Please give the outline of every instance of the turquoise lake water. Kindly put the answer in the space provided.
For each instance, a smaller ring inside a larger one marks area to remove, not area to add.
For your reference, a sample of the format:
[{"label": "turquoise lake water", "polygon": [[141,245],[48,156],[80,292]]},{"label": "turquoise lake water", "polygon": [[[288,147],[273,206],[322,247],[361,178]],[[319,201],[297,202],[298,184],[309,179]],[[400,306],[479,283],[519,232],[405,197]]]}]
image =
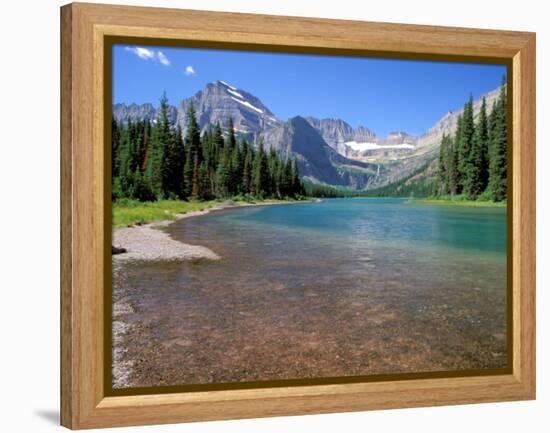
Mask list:
[{"label": "turquoise lake water", "polygon": [[145,363],[147,374],[142,372],[134,377],[135,386],[267,380],[409,372],[463,370],[506,367],[506,209],[418,204],[410,204],[404,199],[359,199],[330,199],[319,202],[229,209],[179,221],[166,228],[171,237],[186,243],[207,246],[223,258],[217,261],[127,264],[123,278],[114,280],[128,295],[136,311],[136,320],[147,330],[148,347],[155,347],[155,362]]}]

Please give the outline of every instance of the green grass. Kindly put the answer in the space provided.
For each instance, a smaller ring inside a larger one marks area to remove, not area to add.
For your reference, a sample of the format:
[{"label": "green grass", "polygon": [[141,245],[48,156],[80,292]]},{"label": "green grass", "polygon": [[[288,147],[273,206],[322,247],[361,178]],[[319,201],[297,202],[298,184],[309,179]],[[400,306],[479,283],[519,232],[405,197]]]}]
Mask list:
[{"label": "green grass", "polygon": [[432,197],[425,199],[416,200],[412,200],[408,203],[413,204],[421,204],[444,205],[457,206],[480,207],[506,207],[507,201],[495,202],[487,200],[472,200],[462,195],[458,195],[456,196],[450,196]]},{"label": "green grass", "polygon": [[198,200],[182,201],[178,200],[161,200],[154,202],[141,202],[134,200],[125,199],[113,203],[112,207],[113,223],[113,227],[123,227],[165,220],[175,220],[178,214],[209,209],[217,205],[226,204],[236,206],[240,206],[250,204],[266,204],[287,203],[291,200],[263,199],[265,200],[255,199],[245,196],[238,196],[225,200],[200,201]]},{"label": "green grass", "polygon": [[141,202],[133,200],[122,200],[117,202],[113,203],[112,211],[113,217],[113,227],[122,227],[162,220],[174,220],[178,214],[209,209],[220,202],[214,201],[192,201],[162,200],[154,202]]}]

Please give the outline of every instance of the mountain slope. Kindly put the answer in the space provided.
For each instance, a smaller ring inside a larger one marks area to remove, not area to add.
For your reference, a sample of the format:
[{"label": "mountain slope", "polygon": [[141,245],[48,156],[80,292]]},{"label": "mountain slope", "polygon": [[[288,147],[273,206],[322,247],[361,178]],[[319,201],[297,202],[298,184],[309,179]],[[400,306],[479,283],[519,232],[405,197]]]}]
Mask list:
[{"label": "mountain slope", "polygon": [[298,161],[300,172],[303,177],[313,182],[363,189],[372,182],[380,173],[379,166],[351,160],[341,155],[329,146],[317,130],[312,127],[309,121],[302,117],[296,116],[278,127],[264,132],[261,136],[267,149],[272,148],[283,154],[295,156]]},{"label": "mountain slope", "polygon": [[318,119],[310,116],[305,118],[308,123],[319,132],[327,144],[339,153],[345,155],[346,149],[344,142],[354,140],[355,131],[349,124],[341,119]]}]

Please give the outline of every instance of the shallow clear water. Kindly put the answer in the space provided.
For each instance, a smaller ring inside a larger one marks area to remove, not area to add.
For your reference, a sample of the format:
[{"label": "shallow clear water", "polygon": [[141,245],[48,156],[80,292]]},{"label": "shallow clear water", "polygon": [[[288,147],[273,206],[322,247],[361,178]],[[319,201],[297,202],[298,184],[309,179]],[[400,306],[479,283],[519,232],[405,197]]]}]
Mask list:
[{"label": "shallow clear water", "polygon": [[218,261],[125,264],[121,274],[114,273],[114,294],[123,293],[136,310],[132,320],[139,325],[127,356],[143,359],[134,370],[132,386],[266,380],[408,372],[461,370],[506,367],[506,209],[408,204],[402,199],[334,199],[311,203],[229,209],[194,218],[180,220],[167,228],[168,234],[182,242],[207,246],[223,258]]}]

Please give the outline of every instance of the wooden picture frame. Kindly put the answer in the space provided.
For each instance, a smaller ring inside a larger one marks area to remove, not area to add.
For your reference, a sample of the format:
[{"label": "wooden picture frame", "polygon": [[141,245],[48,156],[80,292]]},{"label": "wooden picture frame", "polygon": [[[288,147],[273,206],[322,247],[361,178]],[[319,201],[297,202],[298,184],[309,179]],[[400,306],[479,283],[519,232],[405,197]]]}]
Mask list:
[{"label": "wooden picture frame", "polygon": [[[535,399],[535,33],[273,16],[75,3],[61,7],[61,400],[61,424],[72,429],[351,411],[454,404]],[[106,206],[105,180],[110,169],[106,166],[104,119],[105,95],[103,85],[106,38],[107,37],[152,38],[166,43],[183,41],[196,46],[257,48],[271,51],[363,55],[402,58],[477,60],[489,57],[509,64],[512,73],[509,85],[511,120],[511,199],[508,207],[511,254],[509,258],[511,297],[508,301],[512,322],[510,334],[512,367],[510,373],[461,377],[407,378],[403,380],[384,379],[366,382],[136,395],[106,396],[104,385],[106,340],[104,287],[106,283],[105,262],[111,258],[105,247],[110,232],[111,216]]]}]

